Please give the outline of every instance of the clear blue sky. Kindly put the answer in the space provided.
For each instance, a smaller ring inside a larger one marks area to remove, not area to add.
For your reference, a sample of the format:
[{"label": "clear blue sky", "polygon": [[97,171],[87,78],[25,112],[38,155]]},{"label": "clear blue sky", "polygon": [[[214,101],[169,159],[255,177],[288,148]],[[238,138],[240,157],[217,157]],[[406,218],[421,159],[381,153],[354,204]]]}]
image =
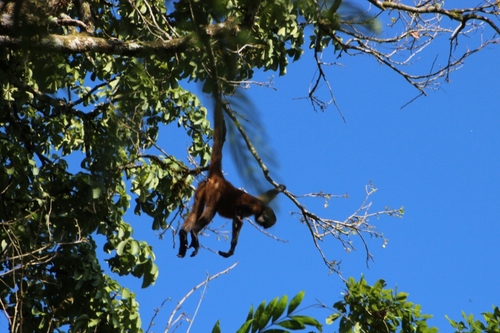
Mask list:
[{"label": "clear blue sky", "polygon": [[[418,93],[400,77],[370,58],[345,56],[338,60],[344,67],[328,67],[327,73],[347,124],[332,106],[325,113],[314,112],[307,101],[296,99],[306,95],[314,72],[313,62],[305,59],[289,67],[287,76],[273,79],[278,91],[253,86],[247,93],[260,111],[281,168],[271,173],[295,195],[321,191],[337,194],[349,193],[350,199],[333,199],[327,209],[322,208],[322,201],[307,201],[307,208],[323,216],[342,220],[356,208],[364,197],[364,186],[371,180],[380,189],[372,198],[374,212],[388,206],[395,208],[404,205],[406,212],[403,219],[385,217],[371,220],[390,241],[384,250],[379,240],[368,240],[375,259],[367,269],[362,243],[357,240],[358,252],[344,253],[342,245],[332,239],[321,244],[329,257],[341,260],[344,276],[358,278],[364,274],[370,284],[382,277],[390,286],[409,293],[409,300],[422,305],[423,312],[435,315],[430,322],[445,332],[452,331],[444,316],[459,320],[462,311],[476,315],[491,310],[493,304],[500,305],[500,292],[498,285],[500,242],[500,227],[497,206],[500,202],[500,105],[498,48],[491,47],[467,60],[465,67],[451,74],[451,82],[400,109]],[[167,319],[178,300],[204,279],[238,262],[236,269],[210,283],[190,332],[208,332],[219,318],[223,332],[234,332],[245,320],[249,307],[285,294],[292,296],[303,289],[306,293],[303,306],[315,304],[317,299],[330,306],[339,299],[345,286],[336,274],[329,274],[313,244],[308,229],[289,213],[297,209],[282,195],[279,199],[278,223],[271,232],[289,243],[281,243],[267,237],[245,222],[235,255],[228,260],[202,249],[196,258],[178,259],[170,236],[161,241],[150,228],[152,222],[146,217],[129,216],[137,239],[145,239],[153,245],[160,271],[159,279],[153,287],[141,291],[139,281],[132,278],[118,279],[136,291],[145,330],[155,309],[169,297],[156,319],[153,331],[163,332]],[[177,130],[167,128],[160,144],[167,152],[184,154],[188,143]],[[245,186],[239,178],[226,150],[224,162],[227,178],[238,186]],[[219,242],[211,235],[201,238],[201,243],[216,250],[229,248],[228,242]],[[193,315],[201,294],[197,291],[184,305],[181,311]],[[440,54],[439,63],[446,60],[449,45],[439,44],[429,56]],[[322,321],[330,312],[318,309],[310,313]],[[262,73],[255,79],[264,81],[273,73]],[[415,64],[417,71],[428,72],[428,67]],[[224,221],[217,216],[214,227]],[[188,326],[185,322],[179,332],[184,332]]]}]

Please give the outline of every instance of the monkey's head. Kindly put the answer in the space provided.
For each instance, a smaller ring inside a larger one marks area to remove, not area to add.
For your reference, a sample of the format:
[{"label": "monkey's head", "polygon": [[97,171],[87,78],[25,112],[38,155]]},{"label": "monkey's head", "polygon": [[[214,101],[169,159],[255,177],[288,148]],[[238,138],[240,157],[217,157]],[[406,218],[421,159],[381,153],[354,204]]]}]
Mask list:
[{"label": "monkey's head", "polygon": [[269,207],[265,207],[261,213],[259,214],[261,215],[255,215],[255,221],[261,226],[266,229],[272,226],[276,223],[277,219],[273,210]]},{"label": "monkey's head", "polygon": [[267,206],[278,194],[286,189],[286,186],[280,184],[278,187],[270,190],[258,196],[258,199],[265,205],[261,213],[255,215],[255,220],[258,224],[264,228],[268,228],[272,226],[276,223],[277,219],[273,210],[273,209]]}]

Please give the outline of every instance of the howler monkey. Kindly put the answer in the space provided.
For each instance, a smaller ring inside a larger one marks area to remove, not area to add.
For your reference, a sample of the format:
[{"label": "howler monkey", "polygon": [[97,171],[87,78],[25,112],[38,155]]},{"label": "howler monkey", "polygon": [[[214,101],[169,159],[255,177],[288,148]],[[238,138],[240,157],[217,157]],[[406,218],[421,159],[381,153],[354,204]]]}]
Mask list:
[{"label": "howler monkey", "polygon": [[244,218],[254,215],[256,223],[267,229],[276,223],[276,217],[272,209],[266,205],[275,198],[278,193],[285,190],[285,186],[281,185],[256,197],[236,188],[224,178],[222,171],[222,150],[226,131],[221,102],[220,100],[216,102],[214,113],[214,128],[212,154],[209,169],[208,179],[200,183],[195,193],[194,202],[191,213],[186,218],[179,233],[180,245],[178,257],[184,257],[188,248],[187,233],[191,233],[191,243],[189,247],[194,248],[191,257],[196,255],[200,246],[198,238],[199,232],[211,222],[216,213],[223,217],[232,219],[232,233],[231,246],[228,252],[219,251],[220,256],[229,257],[234,253]]}]

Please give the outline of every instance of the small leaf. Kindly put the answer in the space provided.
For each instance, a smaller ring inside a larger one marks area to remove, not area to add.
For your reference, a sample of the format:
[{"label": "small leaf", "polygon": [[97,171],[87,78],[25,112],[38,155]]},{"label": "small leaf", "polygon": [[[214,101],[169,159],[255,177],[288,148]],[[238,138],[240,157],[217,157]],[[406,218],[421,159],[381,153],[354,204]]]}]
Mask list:
[{"label": "small leaf", "polygon": [[409,294],[407,293],[401,292],[396,295],[396,301],[398,301],[402,302],[406,301],[407,298]]},{"label": "small leaf", "polygon": [[98,199],[100,197],[101,193],[101,188],[97,187],[92,189],[92,199]]},{"label": "small leaf", "polygon": [[309,316],[304,316],[300,315],[302,316],[291,316],[290,318],[301,323],[302,324],[310,326],[313,326],[320,331],[322,331],[322,325],[315,319]]},{"label": "small leaf", "polygon": [[273,323],[275,321],[283,314],[288,302],[288,298],[285,294],[277,303],[273,311],[272,318]]},{"label": "small leaf", "polygon": [[127,245],[128,241],[128,238],[127,240],[121,241],[116,247],[116,252],[118,256],[124,255],[123,254],[124,250],[126,245]]},{"label": "small leaf", "polygon": [[129,242],[130,245],[127,251],[128,253],[132,255],[136,255],[138,254],[140,249],[139,242],[135,240],[133,240]]},{"label": "small leaf", "polygon": [[290,315],[300,304],[301,303],[304,296],[304,291],[301,291],[291,300],[289,305],[288,308],[287,315]]},{"label": "small leaf", "polygon": [[121,292],[121,294],[123,299],[127,299],[130,298],[130,290],[126,288],[123,288]]},{"label": "small leaf", "polygon": [[285,320],[281,322],[277,323],[277,325],[285,328],[293,330],[297,330],[306,328],[306,326],[300,322],[295,320],[289,319],[291,320]]},{"label": "small leaf", "polygon": [[330,325],[342,315],[339,313],[334,313],[332,314],[326,318],[326,321],[325,319],[327,325]]},{"label": "small leaf", "polygon": [[220,325],[220,321],[218,320],[214,326],[212,330],[212,333],[221,333]]},{"label": "small leaf", "polygon": [[249,319],[235,332],[238,333],[248,333],[250,329],[251,325],[253,321],[253,319]]},{"label": "small leaf", "polygon": [[252,333],[254,333],[263,328],[264,328],[266,323],[262,322],[264,321],[266,316],[264,314],[266,302],[264,300],[258,307],[255,312],[254,317],[254,323],[252,327]]}]

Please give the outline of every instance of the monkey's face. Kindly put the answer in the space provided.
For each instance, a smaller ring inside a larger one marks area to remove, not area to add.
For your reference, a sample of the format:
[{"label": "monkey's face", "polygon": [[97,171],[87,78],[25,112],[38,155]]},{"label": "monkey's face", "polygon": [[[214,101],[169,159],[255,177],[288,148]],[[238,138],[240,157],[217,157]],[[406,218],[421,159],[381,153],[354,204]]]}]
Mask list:
[{"label": "monkey's face", "polygon": [[255,221],[261,226],[266,229],[272,226],[276,223],[277,219],[274,212],[270,207],[266,207],[262,212],[260,215],[256,215],[255,217]]}]

